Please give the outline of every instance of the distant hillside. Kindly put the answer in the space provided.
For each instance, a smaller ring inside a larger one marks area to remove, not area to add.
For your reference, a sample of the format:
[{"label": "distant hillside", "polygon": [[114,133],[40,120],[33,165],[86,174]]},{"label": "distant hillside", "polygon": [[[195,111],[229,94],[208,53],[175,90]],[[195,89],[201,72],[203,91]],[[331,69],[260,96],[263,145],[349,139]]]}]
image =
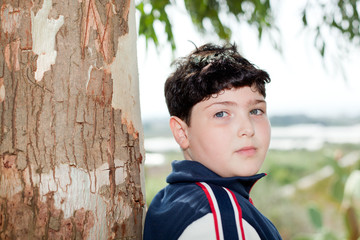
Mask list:
[{"label": "distant hillside", "polygon": [[351,118],[341,117],[334,118],[326,117],[317,117],[317,118],[304,115],[284,115],[282,116],[272,116],[270,119],[272,126],[288,126],[302,124],[319,124],[325,126],[348,126],[358,124],[360,124],[360,116]]},{"label": "distant hillside", "polygon": [[167,118],[157,118],[159,119],[154,119],[143,121],[144,134],[146,138],[156,137],[160,136],[164,137],[168,137],[172,136],[172,134],[169,125],[169,119]]},{"label": "distant hillside", "polygon": [[[270,121],[272,126],[276,127],[287,126],[302,124],[319,124],[325,126],[349,126],[357,124],[360,124],[360,116],[352,118],[344,118],[346,117],[338,118],[327,118],[325,117],[321,118],[317,118],[311,117],[304,115],[285,115],[281,116],[274,116],[270,117]],[[145,120],[143,123],[144,130],[144,134],[146,138],[162,136],[163,137],[167,137],[172,136],[169,126],[169,118],[160,118],[158,119]]]}]

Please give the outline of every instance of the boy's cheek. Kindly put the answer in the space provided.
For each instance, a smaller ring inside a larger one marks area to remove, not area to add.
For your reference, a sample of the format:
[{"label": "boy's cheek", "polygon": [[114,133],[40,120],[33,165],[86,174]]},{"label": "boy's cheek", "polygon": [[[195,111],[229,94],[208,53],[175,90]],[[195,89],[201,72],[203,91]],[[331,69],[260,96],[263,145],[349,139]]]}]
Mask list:
[{"label": "boy's cheek", "polygon": [[269,147],[271,138],[271,128],[269,124],[268,125],[264,125],[260,130],[259,128],[260,134],[258,134],[258,138],[260,139],[262,143],[264,148],[266,148],[266,151]]},{"label": "boy's cheek", "polygon": [[269,139],[270,139],[271,135],[271,126],[269,120],[268,120],[264,122],[262,128],[263,136]]}]

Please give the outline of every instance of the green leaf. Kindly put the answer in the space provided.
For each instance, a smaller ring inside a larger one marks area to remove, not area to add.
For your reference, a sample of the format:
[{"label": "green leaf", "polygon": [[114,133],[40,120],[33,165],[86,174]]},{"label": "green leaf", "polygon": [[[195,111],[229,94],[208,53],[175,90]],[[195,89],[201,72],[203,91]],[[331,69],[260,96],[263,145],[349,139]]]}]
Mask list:
[{"label": "green leaf", "polygon": [[343,200],[344,190],[344,184],[341,178],[337,178],[337,179],[333,185],[332,185],[331,189],[331,193],[333,197],[336,201],[341,202]]},{"label": "green leaf", "polygon": [[308,24],[307,20],[306,11],[304,10],[302,14],[302,21],[304,26],[307,26]]},{"label": "green leaf", "polygon": [[325,240],[338,240],[337,236],[331,232],[325,232],[323,238]]},{"label": "green leaf", "polygon": [[311,221],[315,228],[319,230],[323,227],[322,216],[321,212],[320,211],[317,207],[313,206],[312,206],[310,207],[309,207],[308,211],[310,218]]},{"label": "green leaf", "polygon": [[320,48],[320,53],[323,58],[325,54],[325,49],[326,45],[324,41],[322,44],[321,50]]}]

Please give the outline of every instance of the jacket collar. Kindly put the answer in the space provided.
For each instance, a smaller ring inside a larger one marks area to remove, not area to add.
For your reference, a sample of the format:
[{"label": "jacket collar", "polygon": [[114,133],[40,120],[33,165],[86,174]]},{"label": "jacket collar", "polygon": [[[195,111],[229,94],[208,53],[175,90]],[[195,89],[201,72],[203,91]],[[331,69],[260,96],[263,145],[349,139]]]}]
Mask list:
[{"label": "jacket collar", "polygon": [[257,174],[252,176],[244,177],[227,177],[225,178],[218,175],[204,166],[200,162],[185,160],[180,161],[173,161],[172,164],[173,171],[167,178],[167,182],[170,184],[178,183],[201,182],[205,182],[214,184],[222,186],[227,188],[240,194],[244,197],[248,199],[251,190],[255,183],[260,179],[266,175],[265,173]]}]

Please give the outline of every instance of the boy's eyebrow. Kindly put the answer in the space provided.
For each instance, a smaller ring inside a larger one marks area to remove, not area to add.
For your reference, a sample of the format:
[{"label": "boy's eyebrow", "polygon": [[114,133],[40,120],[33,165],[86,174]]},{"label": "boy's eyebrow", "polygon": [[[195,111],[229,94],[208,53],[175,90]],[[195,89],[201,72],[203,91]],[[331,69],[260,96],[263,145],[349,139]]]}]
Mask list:
[{"label": "boy's eyebrow", "polygon": [[265,104],[267,103],[265,99],[257,99],[249,101],[249,104],[254,105],[262,103],[266,103]]},{"label": "boy's eyebrow", "polygon": [[[216,102],[212,103],[205,107],[205,109],[206,109],[212,106],[217,105],[224,105],[231,106],[235,106],[239,105],[235,102],[231,101],[219,101],[221,102]],[[255,104],[265,103],[266,105],[266,101],[263,99],[253,99],[255,100],[250,100],[245,103],[248,105],[257,105]]]}]

